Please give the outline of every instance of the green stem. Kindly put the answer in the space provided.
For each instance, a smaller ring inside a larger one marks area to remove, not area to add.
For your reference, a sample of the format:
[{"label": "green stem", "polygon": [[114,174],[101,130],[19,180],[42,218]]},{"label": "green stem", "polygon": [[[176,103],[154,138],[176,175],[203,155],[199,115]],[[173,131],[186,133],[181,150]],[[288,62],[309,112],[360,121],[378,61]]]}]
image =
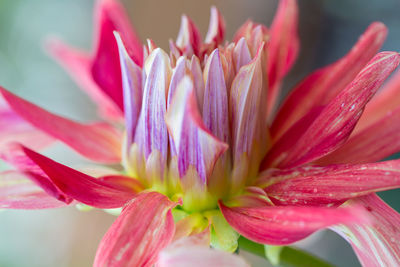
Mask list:
[{"label": "green stem", "polygon": [[[279,256],[279,266],[288,267],[333,267],[333,265],[309,253],[293,247],[284,246],[281,250]],[[266,256],[265,249],[264,245],[256,243],[245,238],[241,236],[238,241],[239,243],[239,248],[247,251],[264,258],[268,258]]]}]

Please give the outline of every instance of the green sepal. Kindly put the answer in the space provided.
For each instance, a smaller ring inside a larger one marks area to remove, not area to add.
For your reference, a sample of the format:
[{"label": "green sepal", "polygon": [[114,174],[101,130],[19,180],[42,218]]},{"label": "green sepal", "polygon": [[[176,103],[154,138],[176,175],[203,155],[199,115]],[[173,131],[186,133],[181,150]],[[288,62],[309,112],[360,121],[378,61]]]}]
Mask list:
[{"label": "green sepal", "polygon": [[225,219],[222,214],[219,210],[215,210],[211,211],[204,212],[204,216],[208,218],[210,222],[211,226],[211,246],[214,248],[232,253],[237,250],[238,246],[238,239],[240,235],[233,229]]}]

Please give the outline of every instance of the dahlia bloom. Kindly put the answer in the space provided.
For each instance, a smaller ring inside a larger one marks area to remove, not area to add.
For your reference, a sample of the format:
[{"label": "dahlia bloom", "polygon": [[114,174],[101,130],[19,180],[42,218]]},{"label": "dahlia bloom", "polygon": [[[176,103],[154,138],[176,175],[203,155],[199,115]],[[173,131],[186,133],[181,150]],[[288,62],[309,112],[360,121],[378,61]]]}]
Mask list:
[{"label": "dahlia bloom", "polygon": [[[274,20],[270,28],[248,21],[238,30],[232,43],[224,42],[225,23],[217,8],[212,8],[209,28],[204,42],[194,23],[184,15],[177,40],[170,42],[170,53],[165,52],[149,39],[144,47],[132,29],[122,8],[116,0],[99,0],[96,9],[96,31],[94,52],[87,53],[74,49],[55,39],[48,43],[48,51],[62,65],[97,104],[102,121],[89,124],[80,123],[51,113],[1,88],[3,99],[0,105],[0,146],[1,158],[16,168],[0,173],[0,208],[27,209],[57,208],[69,205],[83,205],[103,209],[122,208],[118,217],[101,241],[93,266],[246,266],[245,260],[227,252],[237,251],[239,235],[261,244],[280,246],[292,244],[320,229],[330,227],[350,242],[363,266],[396,266],[400,264],[400,215],[383,202],[374,192],[400,187],[400,160],[378,161],[400,151],[400,74],[396,74],[376,96],[372,98],[400,61],[400,55],[395,52],[378,52],[387,34],[385,26],[379,22],[372,23],[347,55],[328,66],[314,72],[298,84],[282,102],[278,103],[282,80],[295,61],[299,48],[297,32],[297,5],[295,0],[281,0]],[[96,164],[85,170],[72,169],[35,151],[43,149],[59,140]]]}]

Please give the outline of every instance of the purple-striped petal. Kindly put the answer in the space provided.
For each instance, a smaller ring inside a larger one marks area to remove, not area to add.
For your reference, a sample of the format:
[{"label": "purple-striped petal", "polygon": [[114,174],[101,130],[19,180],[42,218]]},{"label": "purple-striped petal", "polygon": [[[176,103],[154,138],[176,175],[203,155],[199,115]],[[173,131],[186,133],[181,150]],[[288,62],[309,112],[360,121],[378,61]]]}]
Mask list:
[{"label": "purple-striped petal", "polygon": [[[262,59],[263,45],[261,45],[255,58],[248,64],[243,66],[237,74],[232,84],[230,95],[230,116],[232,139],[232,146],[233,164],[234,168],[233,183],[234,190],[243,186],[245,181],[255,177],[260,163],[266,152],[268,139],[265,135],[267,128],[265,102],[267,94],[267,88],[263,83]],[[239,173],[238,169],[242,170]]]},{"label": "purple-striped petal", "polygon": [[184,177],[190,166],[193,166],[196,170],[202,183],[205,184],[210,175],[217,160],[227,148],[227,144],[220,141],[207,130],[202,120],[197,107],[197,103],[192,81],[187,75],[176,88],[176,92],[166,116],[166,120],[169,131],[173,139],[178,158],[178,168],[180,177]]},{"label": "purple-striped petal", "polygon": [[126,144],[127,146],[127,150],[129,151],[130,146],[133,142],[134,137],[139,117],[142,101],[142,71],[140,67],[131,59],[126,49],[119,33],[115,32],[115,38],[116,38],[119,50],[120,61],[122,78],[123,96],[124,102],[125,119],[125,123],[127,138]]},{"label": "purple-striped petal", "polygon": [[221,57],[218,49],[215,49],[207,60],[204,72],[205,87],[203,109],[203,119],[206,126],[218,139],[228,144],[230,138],[229,135],[228,96],[223,69],[221,61]]},{"label": "purple-striped petal", "polygon": [[158,48],[150,54],[145,64],[146,80],[144,87],[142,108],[139,120],[139,128],[135,136],[135,142],[139,144],[143,151],[146,158],[150,155],[153,150],[158,150],[162,155],[165,161],[167,155],[168,141],[167,130],[164,119],[167,103],[167,95],[171,74],[171,70],[168,57],[165,52]]}]

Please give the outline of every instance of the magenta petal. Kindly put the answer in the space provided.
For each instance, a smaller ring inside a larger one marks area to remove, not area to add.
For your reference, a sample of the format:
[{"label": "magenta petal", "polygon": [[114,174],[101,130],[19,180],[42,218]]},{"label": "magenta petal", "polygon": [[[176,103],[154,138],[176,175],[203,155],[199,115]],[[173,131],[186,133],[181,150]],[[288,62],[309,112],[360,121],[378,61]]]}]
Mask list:
[{"label": "magenta petal", "polygon": [[371,24],[355,45],[346,56],[332,64],[316,71],[307,77],[293,89],[280,108],[271,128],[271,134],[274,140],[276,140],[297,121],[307,114],[311,110],[319,106],[324,106],[330,101],[351,82],[370,59],[378,52],[384,41],[387,33],[386,27],[381,23],[376,22]]},{"label": "magenta petal", "polygon": [[351,244],[359,259],[362,265],[366,267],[385,266],[400,266],[400,214],[398,213],[385,203],[375,194],[370,194],[370,195],[355,199],[351,201],[351,205],[361,205],[368,213],[371,218],[371,225],[357,224],[350,224],[346,223],[343,225],[333,227],[332,229],[341,235]]},{"label": "magenta petal", "polygon": [[32,161],[32,163],[37,165],[57,187],[61,191],[68,196],[81,202],[88,205],[99,208],[116,208],[122,206],[133,197],[137,193],[129,186],[123,186],[123,183],[114,184],[109,180],[105,180],[97,179],[56,162],[27,148],[21,146],[21,152],[25,154],[26,158]]},{"label": "magenta petal", "polygon": [[189,266],[194,267],[205,267],[203,266],[212,267],[246,267],[250,266],[245,260],[238,256],[230,253],[201,246],[192,246],[188,246],[175,248],[171,249],[167,249],[161,252],[158,259],[157,264],[158,267],[185,267]]},{"label": "magenta petal", "polygon": [[[51,186],[54,193],[57,189],[45,180],[47,179],[31,173],[27,173],[14,171],[5,171],[0,173],[0,209],[43,209],[63,207],[67,205],[65,198],[62,198],[60,193],[58,198],[51,195],[45,192],[42,187],[46,188],[49,193]],[[42,183],[40,187],[35,182]]]},{"label": "magenta petal", "polygon": [[119,107],[115,103],[97,84],[93,79],[91,71],[91,58],[89,54],[77,50],[65,44],[57,39],[51,38],[46,45],[46,50],[70,75],[80,87],[82,89],[86,92],[96,105],[98,109],[99,114],[106,119],[119,120],[122,118],[123,114]]},{"label": "magenta petal", "polygon": [[123,100],[121,76],[121,71],[119,61],[118,49],[113,32],[118,31],[121,35],[127,46],[127,51],[130,57],[141,67],[143,60],[143,52],[141,44],[130,24],[129,18],[125,13],[120,3],[115,0],[101,0],[97,2],[96,11],[96,34],[95,55],[92,61],[92,65],[91,70],[93,78],[106,94],[123,110]]},{"label": "magenta petal", "polygon": [[202,121],[197,107],[197,103],[192,81],[187,75],[178,86],[170,107],[166,115],[166,120],[169,131],[174,141],[175,148],[178,158],[178,168],[181,178],[185,175],[189,167],[193,166],[197,171],[203,184],[207,181],[217,160],[227,149],[228,145],[220,141],[209,132]]},{"label": "magenta petal", "polygon": [[221,57],[218,49],[215,49],[207,60],[207,62],[204,70],[205,86],[203,109],[203,119],[206,126],[219,140],[228,143],[229,139],[228,100],[228,94],[224,76],[224,73],[221,61]]},{"label": "magenta petal", "polygon": [[315,166],[310,166],[300,167],[288,170],[275,170],[267,171],[262,178],[258,181],[257,185],[264,188],[270,199],[277,205],[303,205],[322,206],[339,205],[351,198],[368,194],[372,192],[382,191],[400,187],[400,161],[397,160],[376,163],[353,165],[332,165],[323,167]]},{"label": "magenta petal", "polygon": [[395,110],[387,113],[385,117],[382,118],[373,124],[362,130],[349,138],[345,144],[335,151],[318,160],[317,163],[323,165],[337,163],[365,163],[378,161],[386,158],[400,151],[400,124],[398,123],[400,120],[400,107]]},{"label": "magenta petal", "polygon": [[127,139],[126,143],[128,152],[133,141],[139,117],[142,101],[142,70],[130,57],[123,42],[119,33],[115,32],[115,38],[116,38],[119,50],[120,61],[122,77],[123,95],[124,102],[125,120],[125,125],[126,129]]},{"label": "magenta petal", "polygon": [[142,266],[140,267],[152,266],[156,261],[159,252],[171,242],[174,235],[175,226],[172,215],[170,210],[177,204],[172,202],[165,196],[156,192],[149,192],[139,194],[124,208],[121,214],[113,224],[103,238],[98,248],[94,264],[95,267]]},{"label": "magenta petal", "polygon": [[270,30],[270,41],[268,47],[267,45],[268,53],[267,65],[269,86],[268,97],[268,104],[270,111],[275,107],[276,101],[279,94],[279,88],[282,79],[289,70],[295,61],[296,60],[299,48],[299,40],[297,31],[298,17],[298,9],[296,0],[281,0]]},{"label": "magenta petal", "polygon": [[104,124],[99,124],[85,125],[51,113],[15,95],[0,87],[0,92],[13,110],[19,115],[31,124],[41,130],[53,137],[63,142],[84,156],[92,160],[105,163],[113,163],[120,162],[121,135],[113,128]]},{"label": "magenta petal", "polygon": [[35,128],[27,122],[16,113],[8,107],[6,103],[3,103],[3,99],[0,98],[0,147],[4,147],[11,142],[18,142],[28,146],[34,149],[40,150],[54,143],[55,139]]},{"label": "magenta petal", "polygon": [[[346,141],[362,113],[365,106],[384,81],[397,66],[400,60],[399,54],[394,52],[383,52],[376,55],[370,62],[347,87],[324,108],[318,116],[307,129],[297,140],[294,146],[290,146],[282,145],[273,147],[267,156],[267,166],[292,167],[306,163],[319,158],[335,150]],[[285,140],[289,143],[293,140]]]},{"label": "magenta petal", "polygon": [[347,208],[306,207],[278,206],[256,207],[228,207],[220,202],[220,207],[223,214],[228,223],[242,235],[249,239],[259,243],[275,245],[286,245],[301,240],[316,231],[336,224],[361,222],[366,223],[365,212],[357,207]]}]

